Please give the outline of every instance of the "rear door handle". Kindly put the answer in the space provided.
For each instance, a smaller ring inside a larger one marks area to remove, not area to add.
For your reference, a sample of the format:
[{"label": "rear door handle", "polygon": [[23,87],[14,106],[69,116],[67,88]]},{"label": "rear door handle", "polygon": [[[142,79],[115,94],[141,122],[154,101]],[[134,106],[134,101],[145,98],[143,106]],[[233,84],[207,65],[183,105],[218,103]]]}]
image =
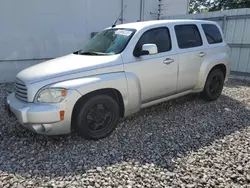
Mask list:
[{"label": "rear door handle", "polygon": [[200,52],[199,55],[199,57],[203,57],[207,54],[204,52]]},{"label": "rear door handle", "polygon": [[174,59],[170,58],[168,58],[164,60],[163,63],[167,65],[168,65],[174,62]]}]

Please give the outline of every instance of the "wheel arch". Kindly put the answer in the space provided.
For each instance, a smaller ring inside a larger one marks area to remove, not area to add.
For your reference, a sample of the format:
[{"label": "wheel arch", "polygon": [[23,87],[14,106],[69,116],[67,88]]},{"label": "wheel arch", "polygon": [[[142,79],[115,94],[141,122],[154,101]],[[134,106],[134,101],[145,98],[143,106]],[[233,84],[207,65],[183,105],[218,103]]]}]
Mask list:
[{"label": "wheel arch", "polygon": [[89,99],[94,96],[103,95],[107,95],[111,97],[116,101],[118,105],[120,110],[119,115],[120,113],[120,117],[124,117],[125,112],[125,108],[123,99],[122,95],[117,89],[111,88],[103,88],[105,89],[100,89],[93,91],[90,92],[84,95],[78,99],[74,106],[72,113],[72,118],[71,122],[74,122],[78,113],[78,111],[82,104]]},{"label": "wheel arch", "polygon": [[226,65],[221,63],[222,64],[218,64],[213,67],[209,72],[207,76],[214,70],[216,69],[220,69],[223,73],[224,74],[224,78],[226,78],[227,69]]},{"label": "wheel arch", "polygon": [[[219,65],[214,66],[210,71],[206,80],[206,82],[203,90],[201,93],[201,95],[205,100],[210,101],[214,101],[218,99],[221,94],[221,93],[223,90],[226,73],[226,69],[225,65],[221,64],[217,64]],[[216,85],[213,84],[214,80],[213,80],[215,77],[213,76],[216,76],[216,81]],[[219,80],[219,81],[217,80],[218,78]],[[218,76],[220,77],[217,77]]]},{"label": "wheel arch", "polygon": [[222,53],[222,54],[215,56],[210,59],[208,59],[202,63],[200,70],[198,81],[196,87],[193,89],[200,91],[198,90],[203,90],[204,87],[209,74],[215,69],[217,68],[221,70],[223,72],[226,82],[228,79],[228,77],[230,72],[230,68],[229,66],[230,60],[226,54]]}]

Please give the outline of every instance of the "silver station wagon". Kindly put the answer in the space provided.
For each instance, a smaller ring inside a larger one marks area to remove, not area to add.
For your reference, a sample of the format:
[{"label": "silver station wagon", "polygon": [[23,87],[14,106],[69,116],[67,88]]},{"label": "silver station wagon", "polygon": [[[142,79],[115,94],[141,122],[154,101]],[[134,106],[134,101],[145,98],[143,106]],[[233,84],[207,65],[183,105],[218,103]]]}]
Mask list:
[{"label": "silver station wagon", "polygon": [[229,49],[223,38],[221,30],[217,23],[209,21],[189,20],[166,20],[162,21],[156,21],[140,22],[114,26],[101,31],[80,50],[71,54],[29,67],[18,74],[15,82],[16,90],[8,96],[6,103],[6,110],[16,117],[23,126],[37,133],[47,135],[57,135],[70,133],[72,129],[86,139],[97,140],[108,136],[116,127],[120,118],[133,114],[144,108],[172,99],[192,93],[200,93],[203,98],[208,101],[213,101],[219,98],[230,73],[230,62],[228,54]]}]

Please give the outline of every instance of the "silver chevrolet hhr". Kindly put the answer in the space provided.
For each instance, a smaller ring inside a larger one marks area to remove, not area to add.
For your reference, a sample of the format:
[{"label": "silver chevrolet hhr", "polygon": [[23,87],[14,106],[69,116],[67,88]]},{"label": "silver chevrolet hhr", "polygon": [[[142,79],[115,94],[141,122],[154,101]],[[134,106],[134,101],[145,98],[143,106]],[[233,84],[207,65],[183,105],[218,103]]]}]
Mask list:
[{"label": "silver chevrolet hhr", "polygon": [[202,97],[209,101],[214,101],[220,96],[225,82],[228,78],[230,71],[230,62],[228,54],[229,49],[224,39],[220,28],[217,23],[209,21],[189,20],[166,20],[162,21],[156,21],[140,22],[120,25],[105,29],[92,38],[85,47],[77,52],[33,66],[22,71],[17,75],[15,83],[16,90],[8,96],[5,109],[15,116],[23,126],[39,134],[50,135],[68,134],[73,129],[82,136],[87,139],[97,140],[105,137],[112,133],[118,123],[119,118],[131,115],[146,107],[192,93],[201,93]]}]

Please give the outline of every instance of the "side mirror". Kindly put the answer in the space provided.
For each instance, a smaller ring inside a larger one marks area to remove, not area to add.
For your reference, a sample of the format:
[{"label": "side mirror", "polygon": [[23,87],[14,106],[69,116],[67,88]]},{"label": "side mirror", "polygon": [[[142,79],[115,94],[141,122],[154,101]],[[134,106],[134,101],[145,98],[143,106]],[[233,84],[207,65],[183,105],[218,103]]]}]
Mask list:
[{"label": "side mirror", "polygon": [[144,44],[142,47],[142,53],[144,51],[148,52],[148,55],[153,55],[158,53],[158,49],[156,45],[154,44]]},{"label": "side mirror", "polygon": [[144,44],[142,47],[142,51],[136,53],[136,57],[139,57],[145,55],[153,55],[158,53],[158,49],[156,45],[154,44]]}]

